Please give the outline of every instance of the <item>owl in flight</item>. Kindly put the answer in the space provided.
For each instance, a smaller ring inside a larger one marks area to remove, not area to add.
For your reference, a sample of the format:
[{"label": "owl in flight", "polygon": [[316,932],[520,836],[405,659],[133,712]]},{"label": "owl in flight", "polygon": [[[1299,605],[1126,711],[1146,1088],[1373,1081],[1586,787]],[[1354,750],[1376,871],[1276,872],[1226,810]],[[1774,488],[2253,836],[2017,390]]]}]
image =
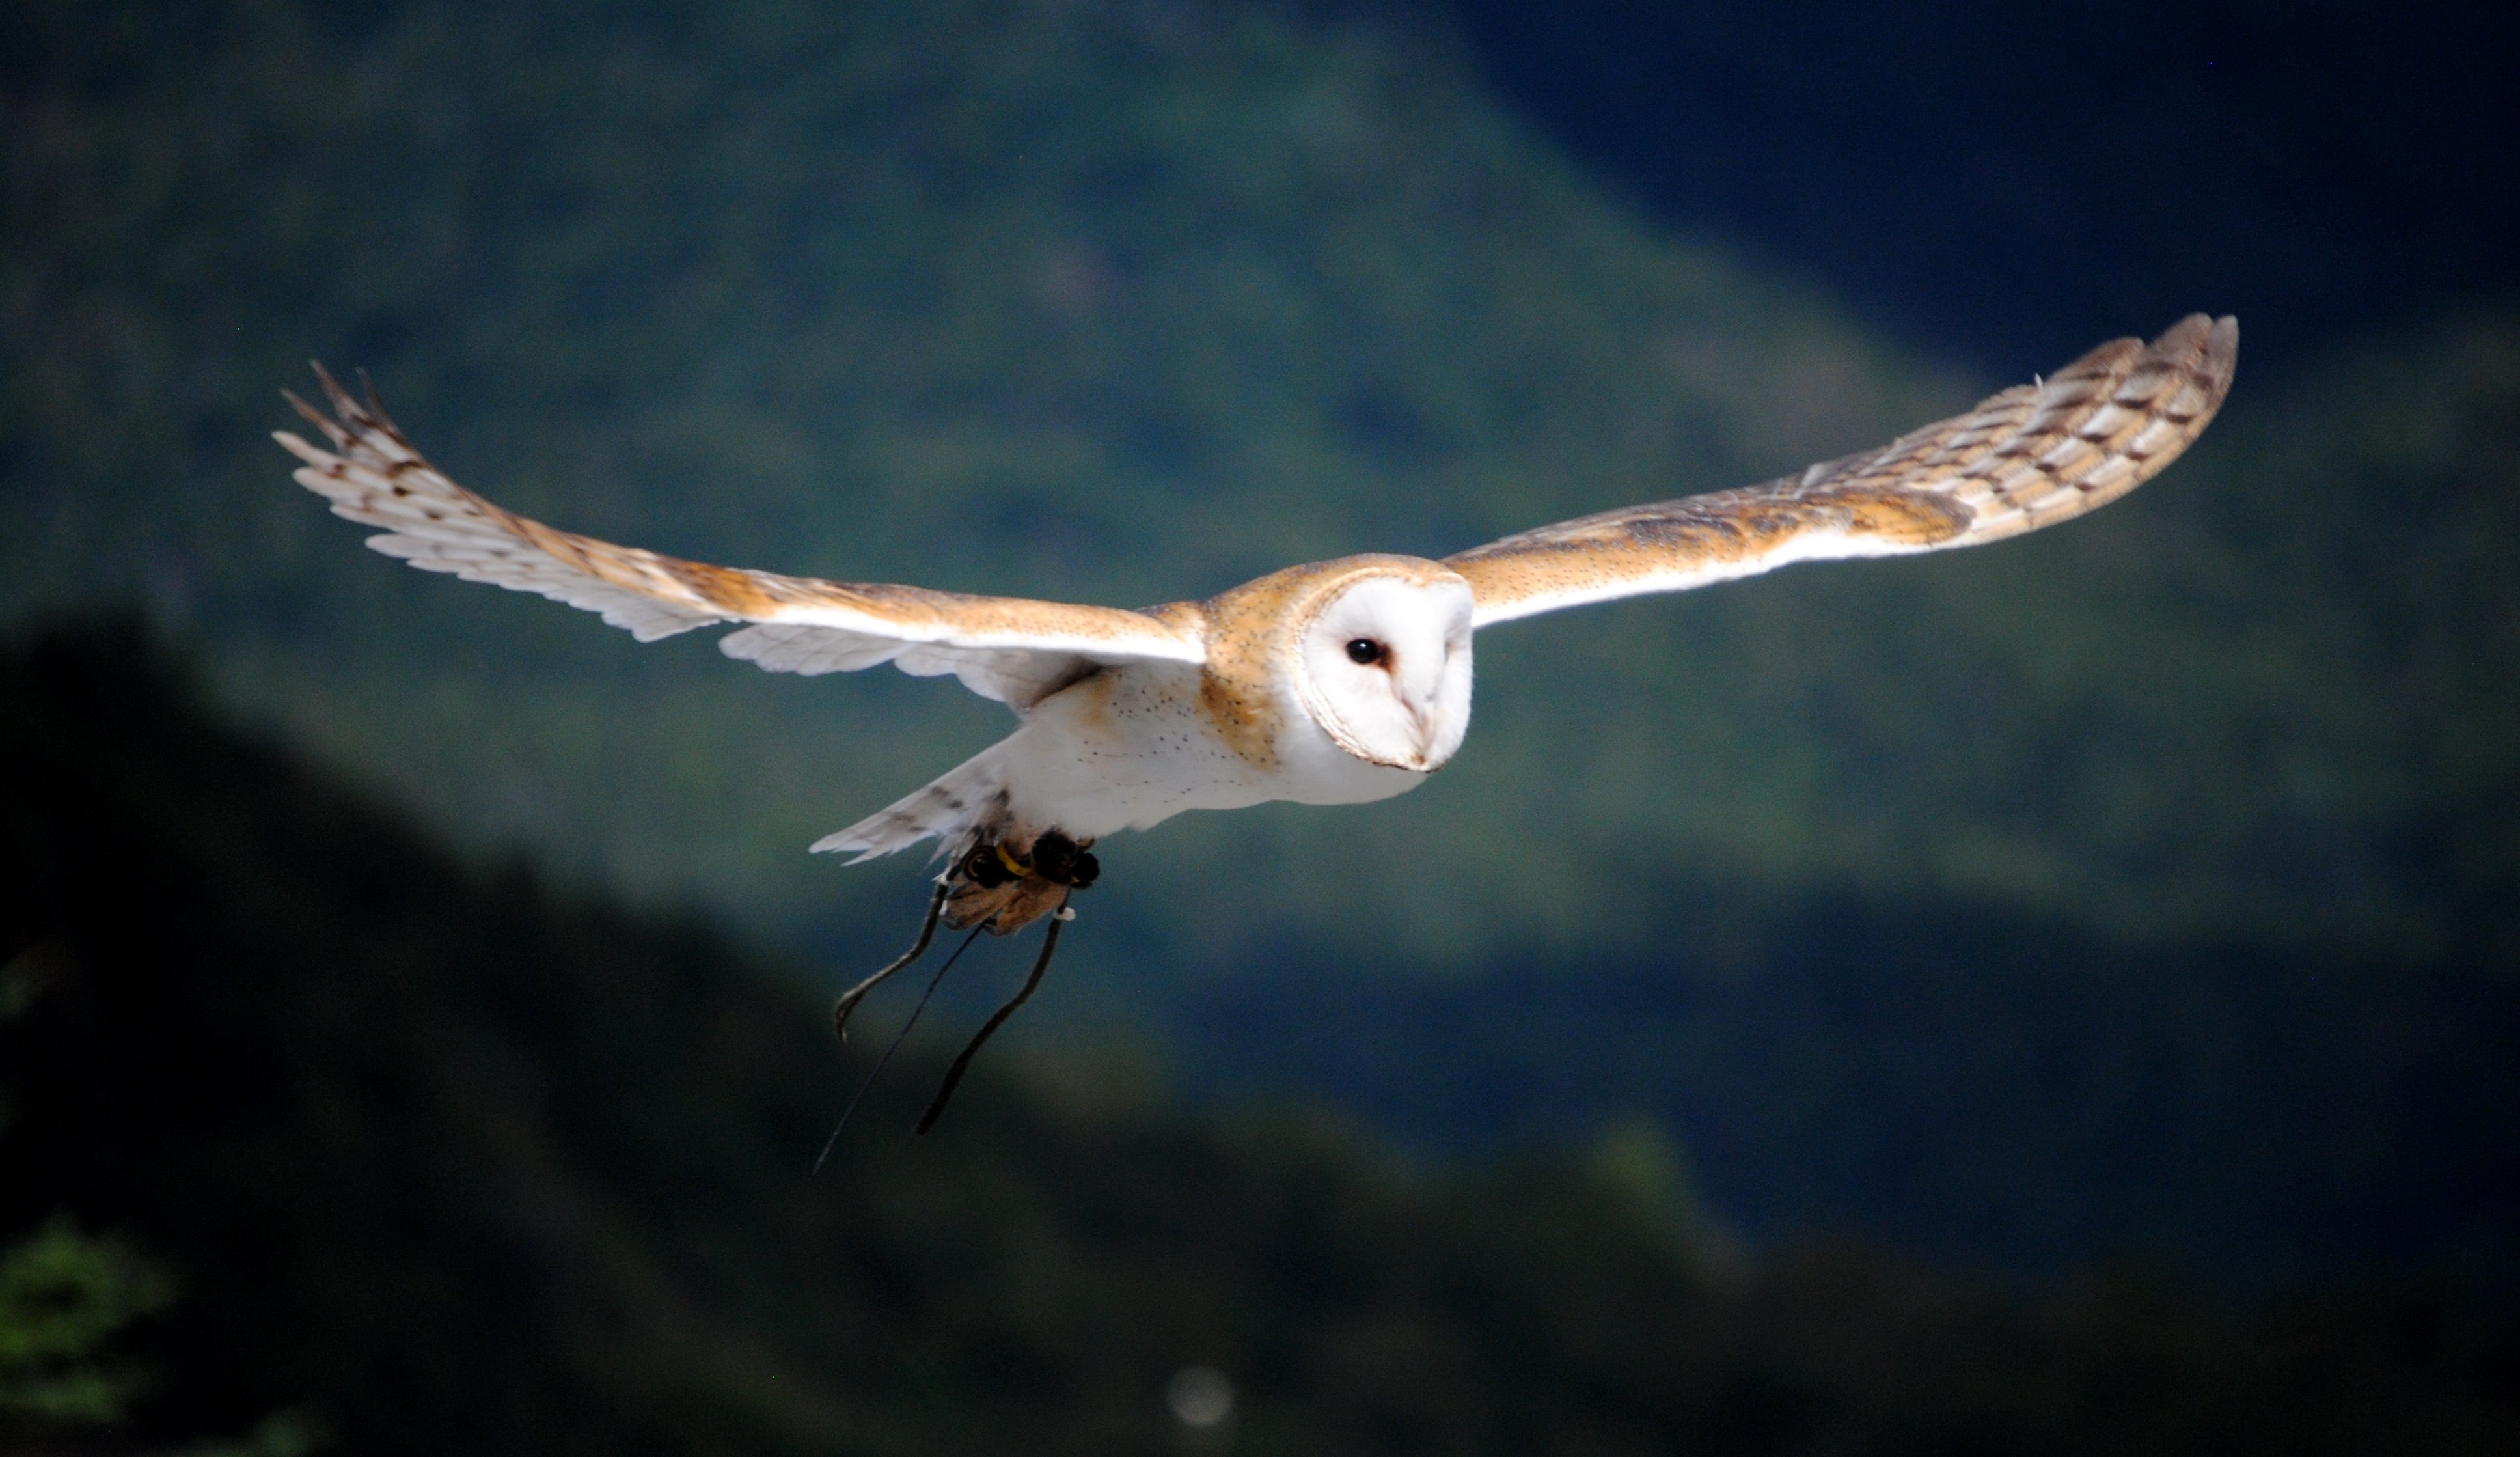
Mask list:
[{"label": "owl in flight", "polygon": [[318,367],[333,417],[289,396],[333,449],[282,431],[275,438],[303,463],[294,478],[346,518],[382,530],[367,544],[416,567],[543,595],[594,612],[645,641],[725,621],[748,624],[720,640],[728,656],[808,675],[892,664],[917,676],[951,674],[1017,714],[1015,732],[920,790],[811,846],[867,859],[938,839],[946,865],[914,951],[841,999],[840,1022],[864,992],[923,950],[936,923],[1007,933],[1055,912],[1041,963],[983,1037],[1036,985],[1069,898],[1100,872],[1091,844],[1192,809],[1230,809],[1276,799],[1331,805],[1383,799],[1415,788],[1456,753],[1469,725],[1474,632],[1525,616],[1622,597],[1684,590],[1812,559],[1899,555],[1985,543],[2074,518],[2120,497],[2172,463],[2211,421],[2233,379],[2237,323],[2190,315],[2151,342],[2117,339],[2036,385],[2013,387],[1887,444],[1762,484],[1610,511],[1520,533],[1438,561],[1375,553],[1288,568],[1208,598],[1134,611],[728,569],[592,539],[513,515],[431,468],[370,396],[357,401]]}]

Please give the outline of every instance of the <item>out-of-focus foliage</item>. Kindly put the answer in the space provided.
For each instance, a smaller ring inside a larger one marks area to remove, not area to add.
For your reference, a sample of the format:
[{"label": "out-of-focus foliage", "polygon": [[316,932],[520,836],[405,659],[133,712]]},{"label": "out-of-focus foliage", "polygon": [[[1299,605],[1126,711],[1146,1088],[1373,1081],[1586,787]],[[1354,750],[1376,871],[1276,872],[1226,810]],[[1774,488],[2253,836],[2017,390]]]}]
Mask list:
[{"label": "out-of-focus foliage", "polygon": [[[911,906],[911,865],[841,875],[799,849],[1001,732],[1004,716],[938,684],[765,678],[690,640],[642,649],[578,614],[391,569],[292,486],[262,435],[307,353],[373,368],[401,420],[458,478],[562,524],[745,566],[1118,602],[1199,595],[1283,562],[1366,548],[1436,552],[1600,506],[1741,482],[1876,439],[1967,398],[1968,387],[1874,346],[1825,306],[1610,205],[1501,114],[1455,55],[1407,23],[1252,4],[411,5],[23,3],[0,20],[8,135],[0,176],[0,613],[137,592],[206,640],[221,692],[478,842],[521,840],[563,874],[705,902],[791,942],[863,944],[868,913]],[[1422,792],[1382,807],[1192,816],[1111,850],[1093,913],[1182,974],[1254,967],[1281,934],[1427,967],[1537,943],[1592,955],[1649,945],[1688,887],[1976,896],[2133,934],[2245,933],[2390,945],[2440,938],[2511,868],[2509,719],[2442,712],[2434,691],[2509,680],[2507,635],[2480,655],[2479,623],[2513,620],[2493,538],[2428,546],[2388,461],[2353,443],[2426,430],[2438,520],[2503,529],[2515,330],[2494,314],[2446,355],[2419,335],[2337,367],[2397,382],[2378,401],[2243,371],[2230,415],[2170,478],[2087,524],[1962,557],[1828,569],[1508,628],[1483,638],[1479,722],[1464,757]]]},{"label": "out-of-focus foliage", "polygon": [[2028,1298],[1835,1246],[1742,1260],[1694,1209],[1677,1153],[1642,1127],[1614,1129],[1589,1157],[1531,1154],[1451,1173],[1404,1169],[1358,1136],[1300,1117],[1191,1122],[1112,1066],[984,1062],[935,1136],[907,1135],[940,1047],[878,1086],[819,1181],[803,1172],[848,1081],[819,1007],[702,932],[469,869],[369,801],[222,725],[133,632],[86,632],[30,643],[0,657],[0,934],[43,951],[8,963],[25,1014],[0,1029],[0,1082],[18,1116],[0,1150],[0,1233],[27,1229],[50,1206],[131,1233],[176,1265],[187,1290],[148,1343],[165,1389],[145,1416],[159,1433],[241,1428],[256,1412],[304,1403],[357,1452],[1181,1452],[1162,1393],[1176,1371],[1203,1364],[1232,1379],[1236,1413],[1215,1448],[1248,1452],[2498,1452],[2520,1434],[2509,1308],[2420,1279],[2312,1291],[2236,1315],[2137,1273],[2096,1274]]},{"label": "out-of-focus foliage", "polygon": [[[11,1453],[41,1454],[66,1449],[58,1445],[124,1428],[156,1385],[153,1372],[130,1356],[135,1324],[164,1311],[175,1297],[174,1282],[159,1262],[142,1256],[120,1240],[86,1235],[58,1213],[13,1244],[0,1243],[0,1443]],[[7,906],[0,930],[0,1026],[25,1011],[55,979],[72,969],[61,959],[66,943],[43,929],[60,923],[46,913],[59,907],[37,898]],[[241,1440],[189,1442],[169,1457],[304,1457],[322,1444],[322,1433],[300,1412],[269,1415]],[[6,1142],[10,1065],[0,1062],[0,1145]],[[4,1238],[32,1205],[22,1199],[0,1230]],[[7,672],[12,692],[30,686],[22,674]]]},{"label": "out-of-focus foliage", "polygon": [[137,1372],[112,1364],[104,1351],[108,1343],[134,1321],[162,1307],[169,1294],[163,1275],[112,1242],[85,1237],[66,1221],[56,1219],[15,1245],[0,1250],[0,1433],[68,1425],[112,1423],[121,1418],[144,1382]]}]

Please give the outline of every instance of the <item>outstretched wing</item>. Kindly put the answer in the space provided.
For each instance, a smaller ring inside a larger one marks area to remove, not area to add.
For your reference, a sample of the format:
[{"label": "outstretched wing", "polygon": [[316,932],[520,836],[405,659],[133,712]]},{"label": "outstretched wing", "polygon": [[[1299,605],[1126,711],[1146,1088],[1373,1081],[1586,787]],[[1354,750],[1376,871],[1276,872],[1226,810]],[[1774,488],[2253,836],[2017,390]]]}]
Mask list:
[{"label": "outstretched wing", "polygon": [[1766,484],[1617,510],[1519,533],[1446,560],[1473,586],[1476,626],[1615,598],[1687,589],[1806,560],[1904,554],[1979,544],[2069,520],[2114,500],[2167,467],[2207,427],[2228,390],[2236,362],[2237,322],[2196,314],[2181,321],[2148,346],[2134,338],[2104,343],[2051,378],[1992,395],[1969,412],[1926,427],[1875,450],[1818,465]]},{"label": "outstretched wing", "polygon": [[545,596],[592,611],[645,642],[718,622],[755,623],[721,640],[724,652],[771,669],[810,674],[858,670],[889,661],[913,675],[956,674],[970,689],[1022,710],[1100,664],[1148,660],[1201,662],[1205,654],[1194,612],[1177,607],[1155,615],[1107,608],[960,594],[893,584],[844,583],[695,563],[562,531],[514,514],[462,487],[425,461],[374,399],[356,400],[317,365],[334,415],[330,419],[292,393],[287,398],[332,444],[328,451],[285,431],[274,437],[305,464],[293,474],[304,486],[330,499],[335,514],[384,530],[367,544],[416,567]]}]

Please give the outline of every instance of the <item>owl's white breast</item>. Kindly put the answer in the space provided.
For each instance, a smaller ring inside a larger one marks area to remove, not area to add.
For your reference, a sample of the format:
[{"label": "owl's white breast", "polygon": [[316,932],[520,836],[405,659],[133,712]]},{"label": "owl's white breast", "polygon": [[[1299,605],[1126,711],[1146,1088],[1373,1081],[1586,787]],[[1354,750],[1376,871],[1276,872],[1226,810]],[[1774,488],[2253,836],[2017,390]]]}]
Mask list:
[{"label": "owl's white breast", "polygon": [[1185,810],[1237,808],[1279,799],[1315,804],[1358,803],[1386,798],[1415,788],[1426,775],[1364,762],[1339,748],[1306,713],[1289,689],[1272,685],[1254,713],[1228,717],[1202,697],[1214,687],[1194,665],[1140,662],[1105,669],[1041,702],[1007,744],[1007,806],[1014,822],[1034,831],[1055,828],[1078,839],[1098,839],[1125,829],[1145,829]]}]

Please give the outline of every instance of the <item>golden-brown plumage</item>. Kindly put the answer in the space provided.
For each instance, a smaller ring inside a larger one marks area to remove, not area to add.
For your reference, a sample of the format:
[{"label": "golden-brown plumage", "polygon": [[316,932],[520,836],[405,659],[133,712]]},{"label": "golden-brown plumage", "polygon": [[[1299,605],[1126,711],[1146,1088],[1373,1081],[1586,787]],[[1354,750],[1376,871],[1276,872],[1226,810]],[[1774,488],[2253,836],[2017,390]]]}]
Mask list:
[{"label": "golden-brown plumage", "polygon": [[1516,534],[1445,560],[1474,586],[1479,626],[1567,607],[1638,594],[1679,590],[1817,558],[1899,554],[1984,543],[2060,522],[2111,502],[2168,466],[2204,430],[2228,390],[2236,361],[2237,324],[2198,314],[2184,319],[2148,346],[2132,338],[2105,343],[2041,384],[2004,389],[1961,415],[1922,428],[1879,449],[1852,455],[1760,485],[1614,510]]}]

